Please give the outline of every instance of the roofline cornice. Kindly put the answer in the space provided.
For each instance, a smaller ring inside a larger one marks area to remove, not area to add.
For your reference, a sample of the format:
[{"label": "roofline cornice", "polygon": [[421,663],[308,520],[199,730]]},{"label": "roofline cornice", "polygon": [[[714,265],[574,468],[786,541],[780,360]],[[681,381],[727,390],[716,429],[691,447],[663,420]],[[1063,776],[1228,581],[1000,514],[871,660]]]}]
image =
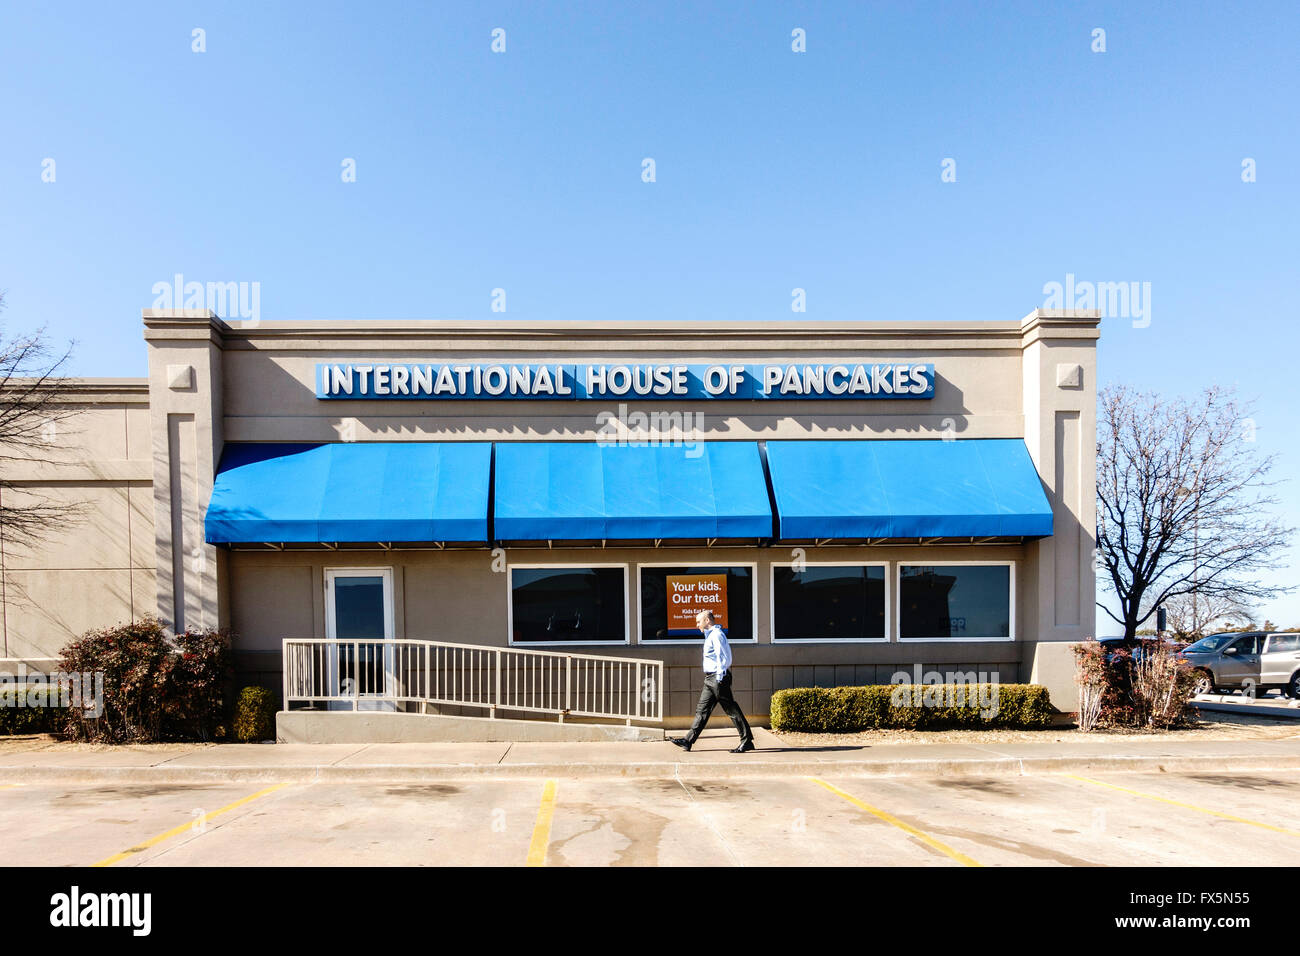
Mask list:
[{"label": "roofline cornice", "polygon": [[774,344],[803,350],[850,344],[899,348],[904,343],[923,343],[930,347],[947,343],[960,348],[1021,346],[1045,337],[1097,338],[1100,315],[1097,311],[1034,310],[1018,322],[981,320],[951,320],[907,322],[893,320],[775,321],[719,320],[704,322],[681,320],[624,321],[563,320],[547,322],[506,319],[357,319],[305,320],[224,320],[209,310],[143,310],[146,341],[207,340],[226,348],[302,347],[305,342],[320,343],[321,350],[343,341],[383,349],[391,339],[410,345],[504,345],[506,340],[521,346],[591,344],[619,348],[634,344],[674,343],[694,351],[736,341],[757,349]]}]

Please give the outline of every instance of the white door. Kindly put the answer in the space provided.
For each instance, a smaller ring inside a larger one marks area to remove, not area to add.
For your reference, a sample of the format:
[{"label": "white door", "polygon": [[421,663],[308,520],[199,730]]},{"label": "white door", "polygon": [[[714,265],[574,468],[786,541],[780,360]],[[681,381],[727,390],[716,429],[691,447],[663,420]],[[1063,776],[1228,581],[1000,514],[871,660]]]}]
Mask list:
[{"label": "white door", "polygon": [[[393,640],[392,569],[359,568],[355,569],[326,569],[325,574],[326,600],[326,637],[343,643],[329,663],[335,669],[329,681],[337,694],[350,698],[355,695],[357,710],[396,710],[395,701],[378,699],[395,694],[394,655],[392,646],[376,642]],[[353,709],[350,701],[333,701],[329,709]]]},{"label": "white door", "polygon": [[1280,686],[1284,687],[1290,683],[1291,677],[1300,667],[1300,633],[1281,633],[1268,636],[1261,663],[1261,683],[1265,685]]}]

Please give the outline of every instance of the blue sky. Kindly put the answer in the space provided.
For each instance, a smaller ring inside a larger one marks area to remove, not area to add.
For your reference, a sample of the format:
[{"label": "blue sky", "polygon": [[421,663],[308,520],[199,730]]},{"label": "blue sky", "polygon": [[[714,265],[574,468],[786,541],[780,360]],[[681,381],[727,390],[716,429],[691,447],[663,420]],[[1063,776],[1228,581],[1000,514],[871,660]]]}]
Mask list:
[{"label": "blue sky", "polygon": [[[1299,195],[1300,8],[1293,4],[854,4],[842,3],[175,4],[3,4],[0,15],[0,288],[7,291],[6,323],[76,340],[75,374],[143,375],[139,310],[153,303],[152,286],[181,272],[188,280],[259,282],[262,318],[491,317],[492,289],[505,288],[510,318],[789,320],[791,288],[806,289],[808,319],[1016,319],[1043,303],[1045,282],[1150,282],[1150,325],[1115,317],[1102,322],[1101,377],[1175,394],[1223,382],[1256,400],[1259,451],[1277,452],[1287,519],[1300,525],[1300,454],[1295,443]],[[1300,625],[1300,594],[1264,606],[1276,622]],[[806,30],[806,53],[791,52],[792,29]],[[956,160],[956,182],[940,182],[943,159]],[[492,29],[506,30],[506,52],[491,52]],[[641,182],[643,158],[655,159],[656,183]],[[343,159],[356,160],[356,183],[341,182]],[[206,53],[191,52],[193,29],[205,30]],[[1257,182],[1241,181],[1244,158],[1255,160]],[[44,159],[55,160],[55,183],[41,182]],[[1106,52],[1093,52],[1093,29],[1105,29]]]}]

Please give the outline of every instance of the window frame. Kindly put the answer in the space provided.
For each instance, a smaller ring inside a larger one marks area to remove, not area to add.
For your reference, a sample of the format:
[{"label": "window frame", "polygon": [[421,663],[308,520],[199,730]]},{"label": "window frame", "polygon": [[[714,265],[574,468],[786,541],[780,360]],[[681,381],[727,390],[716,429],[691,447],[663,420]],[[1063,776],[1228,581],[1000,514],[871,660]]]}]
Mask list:
[{"label": "window frame", "polygon": [[[636,645],[641,646],[687,646],[701,644],[704,636],[701,634],[699,638],[681,638],[647,641],[643,639],[643,617],[641,613],[641,600],[642,568],[664,567],[672,568],[696,566],[690,562],[637,562],[637,583],[638,609],[636,635]],[[759,587],[758,562],[742,561],[723,562],[698,566],[702,567],[747,567],[751,569],[751,619],[753,623],[753,636],[749,639],[732,639],[728,633],[728,644],[753,645],[758,644],[759,621],[758,612],[758,595]]]},{"label": "window frame", "polygon": [[[891,561],[842,561],[833,561],[771,562],[769,572],[769,635],[771,644],[800,645],[883,644],[893,643],[895,630],[892,624],[893,600],[890,576]],[[792,638],[778,639],[775,627],[776,598],[775,587],[775,569],[783,567],[794,567],[796,563],[806,567],[879,567],[884,569],[885,627],[883,636],[879,638]]]},{"label": "window frame", "polygon": [[[1011,643],[1017,641],[1016,589],[1016,560],[1005,560],[925,561],[898,561],[895,573],[895,586],[897,591],[899,608],[894,631],[897,643]],[[983,567],[995,567],[1004,566],[1009,569],[1008,582],[1009,589],[1008,598],[1008,636],[982,637],[902,637],[902,568],[907,567],[946,567],[970,566]]]},{"label": "window frame", "polygon": [[[602,563],[580,562],[552,563],[508,563],[506,568],[507,634],[507,647],[532,648],[561,647],[572,647],[627,646],[631,645],[629,579],[629,562],[606,562]],[[529,570],[593,570],[599,568],[619,568],[623,569],[624,633],[623,639],[618,641],[526,641],[516,642],[513,637],[513,574],[516,569]]]}]

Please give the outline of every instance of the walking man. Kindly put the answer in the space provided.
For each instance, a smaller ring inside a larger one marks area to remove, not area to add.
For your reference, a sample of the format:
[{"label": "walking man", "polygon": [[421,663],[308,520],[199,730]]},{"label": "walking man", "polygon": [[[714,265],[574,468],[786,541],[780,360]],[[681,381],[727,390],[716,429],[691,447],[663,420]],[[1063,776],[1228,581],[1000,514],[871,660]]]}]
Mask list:
[{"label": "walking man", "polygon": [[693,724],[685,736],[680,738],[669,738],[671,742],[689,752],[704,728],[716,704],[720,704],[733,723],[742,741],[731,753],[744,753],[755,749],[752,732],[741,709],[732,695],[731,651],[723,629],[715,623],[713,611],[703,610],[696,615],[696,626],[704,635],[703,651],[704,685]]}]

